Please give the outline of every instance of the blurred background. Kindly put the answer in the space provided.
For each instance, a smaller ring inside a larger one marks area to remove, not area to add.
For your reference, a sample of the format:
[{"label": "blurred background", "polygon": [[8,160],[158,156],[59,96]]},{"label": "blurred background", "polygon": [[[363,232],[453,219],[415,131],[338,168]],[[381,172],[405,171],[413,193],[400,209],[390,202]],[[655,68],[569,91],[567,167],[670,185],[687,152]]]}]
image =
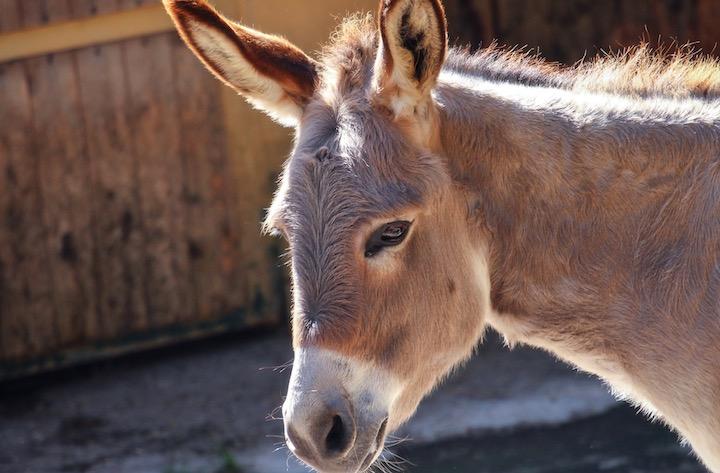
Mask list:
[{"label": "blurred background", "polygon": [[[280,168],[290,149],[291,134],[245,104],[243,100],[213,78],[180,41],[158,0],[0,0],[0,473],[80,472],[207,473],[304,471],[284,450],[275,408],[281,404],[291,358],[287,326],[287,275],[279,260],[282,242],[260,236],[260,222],[270,200]],[[420,472],[703,472],[672,434],[613,402],[605,387],[538,352],[523,349],[507,352],[493,335],[470,364],[428,400],[398,438],[394,451],[406,459],[404,470]],[[720,35],[720,0],[445,0],[452,41],[459,45],[499,43],[536,49],[549,59],[569,63],[646,40],[693,44],[714,55]],[[216,0],[219,10],[263,31],[281,34],[308,51],[316,51],[347,12],[376,10],[376,0]]]}]

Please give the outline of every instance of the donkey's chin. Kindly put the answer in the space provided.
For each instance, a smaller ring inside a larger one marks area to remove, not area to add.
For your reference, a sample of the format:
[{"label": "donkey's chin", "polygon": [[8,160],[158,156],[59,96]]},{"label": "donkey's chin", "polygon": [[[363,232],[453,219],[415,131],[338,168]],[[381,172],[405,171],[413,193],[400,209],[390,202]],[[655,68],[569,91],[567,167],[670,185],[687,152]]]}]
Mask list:
[{"label": "donkey's chin", "polygon": [[287,398],[283,406],[283,412],[286,442],[290,450],[300,459],[320,473],[352,473],[366,471],[382,454],[389,423],[389,412],[401,389],[401,384],[392,374],[374,365],[349,358],[329,350],[313,347],[297,348]]}]

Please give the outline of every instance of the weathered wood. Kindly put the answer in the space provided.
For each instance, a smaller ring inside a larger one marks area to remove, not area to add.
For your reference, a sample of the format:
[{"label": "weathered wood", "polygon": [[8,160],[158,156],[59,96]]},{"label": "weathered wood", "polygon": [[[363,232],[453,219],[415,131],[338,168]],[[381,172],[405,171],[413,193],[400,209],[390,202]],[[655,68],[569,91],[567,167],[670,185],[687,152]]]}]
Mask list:
[{"label": "weathered wood", "polygon": [[[143,265],[145,257],[143,236],[137,223],[140,215],[139,197],[136,186],[137,162],[131,148],[132,139],[127,118],[123,112],[128,102],[126,76],[123,66],[122,47],[118,44],[108,44],[80,50],[75,53],[78,66],[78,77],[88,155],[92,157],[91,169],[93,184],[90,190],[92,197],[89,202],[95,227],[97,274],[98,327],[101,340],[126,334],[130,329],[132,320],[147,320],[144,292],[145,280]],[[109,13],[119,8],[116,0],[72,0],[71,5],[75,12],[84,15]]]},{"label": "weathered wood", "polygon": [[131,130],[133,150],[138,164],[138,180],[141,216],[138,220],[143,232],[146,250],[143,268],[146,277],[145,298],[148,309],[148,320],[139,320],[131,328],[138,330],[146,329],[149,323],[157,326],[187,319],[196,306],[190,281],[188,251],[184,240],[185,218],[181,205],[183,174],[183,165],[179,153],[179,131],[174,121],[178,111],[174,93],[171,57],[171,36],[174,32],[147,38],[128,40],[122,44],[129,92],[129,101],[126,111]]},{"label": "weathered wood", "polygon": [[496,40],[501,44],[526,46],[531,49],[538,48],[545,57],[568,63],[572,63],[584,57],[591,57],[600,51],[615,50],[636,44],[642,40],[664,44],[695,42],[697,46],[708,52],[712,51],[720,36],[717,25],[720,21],[718,2],[711,0],[688,1],[646,0],[627,2],[599,2],[588,0],[445,0],[451,38],[459,38],[461,44],[466,43],[475,46]]},{"label": "weathered wood", "polygon": [[15,303],[22,293],[22,286],[13,275],[19,270],[15,236],[21,228],[15,223],[18,217],[17,186],[18,177],[13,155],[21,154],[27,143],[22,141],[22,129],[28,126],[30,108],[27,99],[27,91],[22,90],[25,85],[22,69],[17,63],[9,65],[0,65],[0,95],[3,99],[3,105],[0,109],[0,123],[14,123],[15,130],[19,130],[21,134],[6,129],[0,138],[0,180],[3,190],[0,194],[0,275],[0,356],[13,357],[23,352],[23,347],[28,344],[27,327],[20,318],[19,309],[23,305]]},{"label": "weathered wood", "polygon": [[179,38],[175,37],[173,41],[173,81],[176,92],[179,112],[175,120],[181,134],[181,146],[180,150],[184,165],[183,203],[186,210],[186,250],[190,260],[190,272],[196,302],[197,318],[205,320],[239,307],[244,302],[237,285],[242,282],[236,238],[231,226],[227,199],[228,191],[226,148],[221,109],[220,85],[203,67]]},{"label": "weathered wood", "polygon": [[[41,352],[46,344],[53,346],[57,341],[52,327],[54,310],[52,287],[47,267],[47,249],[41,217],[42,211],[42,199],[38,186],[37,163],[33,151],[32,117],[29,85],[22,62],[0,64],[0,142],[0,357],[4,359],[17,359]],[[18,0],[1,0],[0,31],[17,28],[21,21]]]},{"label": "weathered wood", "polygon": [[26,0],[18,3],[21,12],[23,28],[29,28],[72,19],[73,15],[70,9],[68,0]]},{"label": "weathered wood", "polygon": [[[97,285],[94,252],[93,224],[89,204],[91,198],[89,164],[84,139],[84,123],[80,107],[76,65],[73,52],[24,60],[31,85],[34,145],[33,153],[38,161],[39,180],[43,199],[43,212],[42,221],[45,227],[49,252],[47,262],[53,282],[56,319],[52,325],[57,332],[58,343],[65,347],[97,336],[97,306],[96,301]],[[69,4],[64,1],[22,3],[23,21],[26,26],[71,18]],[[52,346],[43,345],[44,350],[52,350]]]},{"label": "weathered wood", "polygon": [[174,28],[162,5],[156,4],[106,14],[50,23],[33,28],[13,31],[0,35],[0,61],[5,61],[64,51],[99,44],[103,44],[130,38],[170,31]]},{"label": "weathered wood", "polygon": [[[120,0],[0,0],[0,11],[5,15],[9,8],[19,7],[22,16],[35,18],[35,22],[16,23],[2,29],[3,32],[9,32],[28,27],[55,23],[67,20],[79,20],[101,14],[133,9],[140,5],[159,4],[161,0],[128,1]],[[58,16],[57,6],[66,13]],[[71,7],[67,10],[68,2]]]},{"label": "weathered wood", "polygon": [[720,3],[716,0],[698,0],[697,18],[698,32],[698,39],[702,48],[706,51],[712,51],[716,56],[720,54],[720,29],[717,24],[720,24]]},{"label": "weathered wood", "polygon": [[130,8],[133,4],[121,3],[116,0],[69,0],[71,10],[73,14],[73,19],[79,19],[91,17],[99,15],[104,15]]},{"label": "weathered wood", "polygon": [[[9,244],[12,233],[6,228],[4,218],[0,223],[0,358],[10,356],[13,338],[10,334],[12,329],[10,319],[15,316],[8,302],[10,294],[9,281],[9,268],[11,256]],[[0,0],[0,11],[5,12],[0,17],[0,33],[14,28],[19,22],[19,13],[15,0]],[[8,145],[6,136],[0,135],[0,170],[10,168]],[[10,209],[10,200],[8,194],[0,192],[0,215],[5,216]],[[4,90],[8,79],[6,68],[0,66],[0,98],[9,92]],[[7,119],[0,110],[0,124],[7,123]],[[11,75],[9,80],[18,80]]]},{"label": "weathered wood", "polygon": [[21,15],[18,0],[0,0],[0,12],[3,12],[0,16],[0,33],[4,33],[18,29],[21,25]]}]

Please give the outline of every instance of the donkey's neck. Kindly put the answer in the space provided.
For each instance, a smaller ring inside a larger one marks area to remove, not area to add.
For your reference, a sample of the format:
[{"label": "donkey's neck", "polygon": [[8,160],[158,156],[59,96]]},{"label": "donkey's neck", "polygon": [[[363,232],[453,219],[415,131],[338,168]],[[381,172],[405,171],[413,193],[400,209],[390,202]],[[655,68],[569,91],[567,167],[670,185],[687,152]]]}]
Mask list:
[{"label": "donkey's neck", "polygon": [[[638,295],[628,292],[637,288],[637,270],[629,263],[638,259],[638,240],[659,231],[693,231],[653,227],[664,205],[678,190],[691,189],[699,171],[712,159],[717,160],[720,137],[720,107],[697,100],[641,99],[594,95],[575,96],[571,91],[513,84],[494,84],[480,80],[444,76],[435,91],[435,99],[439,106],[442,144],[453,178],[463,186],[477,211],[475,224],[486,227],[490,236],[490,272],[494,310],[532,319],[538,337],[598,329],[610,339],[616,335],[606,328],[628,329],[608,322],[617,311],[610,304],[637,304]],[[664,236],[682,240],[682,234]],[[611,340],[594,340],[600,345]]]}]

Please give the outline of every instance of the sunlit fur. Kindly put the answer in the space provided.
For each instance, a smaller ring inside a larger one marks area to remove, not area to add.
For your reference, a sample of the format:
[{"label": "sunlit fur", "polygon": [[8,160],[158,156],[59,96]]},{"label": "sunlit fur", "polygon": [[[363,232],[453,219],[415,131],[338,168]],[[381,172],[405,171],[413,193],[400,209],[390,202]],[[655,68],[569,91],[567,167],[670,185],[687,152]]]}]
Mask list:
[{"label": "sunlit fur", "polygon": [[278,122],[287,126],[296,126],[305,104],[313,93],[317,74],[315,62],[298,48],[281,37],[260,32],[226,19],[205,0],[163,0],[164,5],[184,41],[210,71],[222,81],[243,95],[252,105],[268,114]]},{"label": "sunlit fur", "polygon": [[[377,107],[372,91],[377,40],[366,17],[344,24],[333,47],[326,49],[318,100],[307,105],[292,158],[288,161],[279,190],[269,214],[267,226],[283,229],[290,241],[294,289],[294,332],[296,345],[317,344],[352,357],[369,360],[391,369],[406,382],[406,390],[395,406],[390,424],[396,426],[412,413],[420,399],[451,366],[468,356],[483,331],[482,315],[489,309],[489,293],[482,286],[484,249],[472,240],[480,235],[466,225],[472,210],[459,183],[452,182],[445,163],[439,155],[409,143],[404,128],[398,127],[392,111]],[[363,257],[365,239],[379,224],[400,219],[414,220],[406,245],[386,251],[371,260]],[[430,354],[424,341],[429,335],[440,349]],[[316,157],[319,149],[325,150],[323,160]]]},{"label": "sunlit fur", "polygon": [[[307,108],[294,153],[269,216],[269,226],[281,217],[290,224],[295,286],[295,343],[305,343],[310,288],[330,306],[317,321],[318,342],[351,356],[379,360],[408,379],[407,402],[399,402],[396,420],[401,422],[450,366],[468,354],[487,320],[505,335],[510,343],[531,343],[605,378],[619,394],[658,414],[687,437],[707,464],[718,470],[720,443],[720,316],[720,224],[720,67],[715,60],[691,54],[661,55],[644,46],[566,69],[532,56],[490,47],[475,54],[451,49],[433,95],[441,144],[429,154],[402,143],[411,131],[391,124],[386,113],[370,104],[376,32],[368,17],[347,20],[323,55],[318,101]],[[412,189],[422,218],[411,241],[389,273],[368,268],[358,247],[369,227],[351,220],[378,222],[393,220],[409,202],[398,189]],[[468,279],[473,271],[490,274],[493,309],[485,311],[481,293],[469,294]],[[321,167],[347,172],[347,180],[331,178],[320,188],[298,172],[322,174]],[[318,258],[317,248],[334,240],[347,247],[325,255],[325,266],[304,261]],[[339,158],[323,164],[311,158],[319,146],[329,146]],[[324,196],[338,207],[320,209],[308,199]],[[325,287],[304,266],[328,275],[333,284]]]},{"label": "sunlit fur", "polygon": [[[343,24],[319,58],[317,88],[303,106],[294,148],[264,225],[284,233],[288,241],[293,283],[293,335],[295,348],[318,348],[384,370],[399,387],[389,412],[391,429],[408,419],[420,401],[452,367],[468,356],[489,324],[509,342],[536,345],[606,380],[615,390],[678,429],[712,470],[720,472],[720,159],[720,67],[716,61],[687,52],[668,56],[643,47],[567,68],[495,47],[475,53],[442,47],[444,18],[427,19],[428,12],[443,13],[435,0],[383,0],[380,14],[400,5],[411,16],[379,24],[367,16],[352,17]],[[380,62],[379,28],[396,44],[410,44],[399,36],[420,27],[437,28],[417,42],[438,70],[416,71],[417,51]],[[363,254],[366,238],[382,224],[399,219],[414,221],[405,243],[368,259]]]}]

